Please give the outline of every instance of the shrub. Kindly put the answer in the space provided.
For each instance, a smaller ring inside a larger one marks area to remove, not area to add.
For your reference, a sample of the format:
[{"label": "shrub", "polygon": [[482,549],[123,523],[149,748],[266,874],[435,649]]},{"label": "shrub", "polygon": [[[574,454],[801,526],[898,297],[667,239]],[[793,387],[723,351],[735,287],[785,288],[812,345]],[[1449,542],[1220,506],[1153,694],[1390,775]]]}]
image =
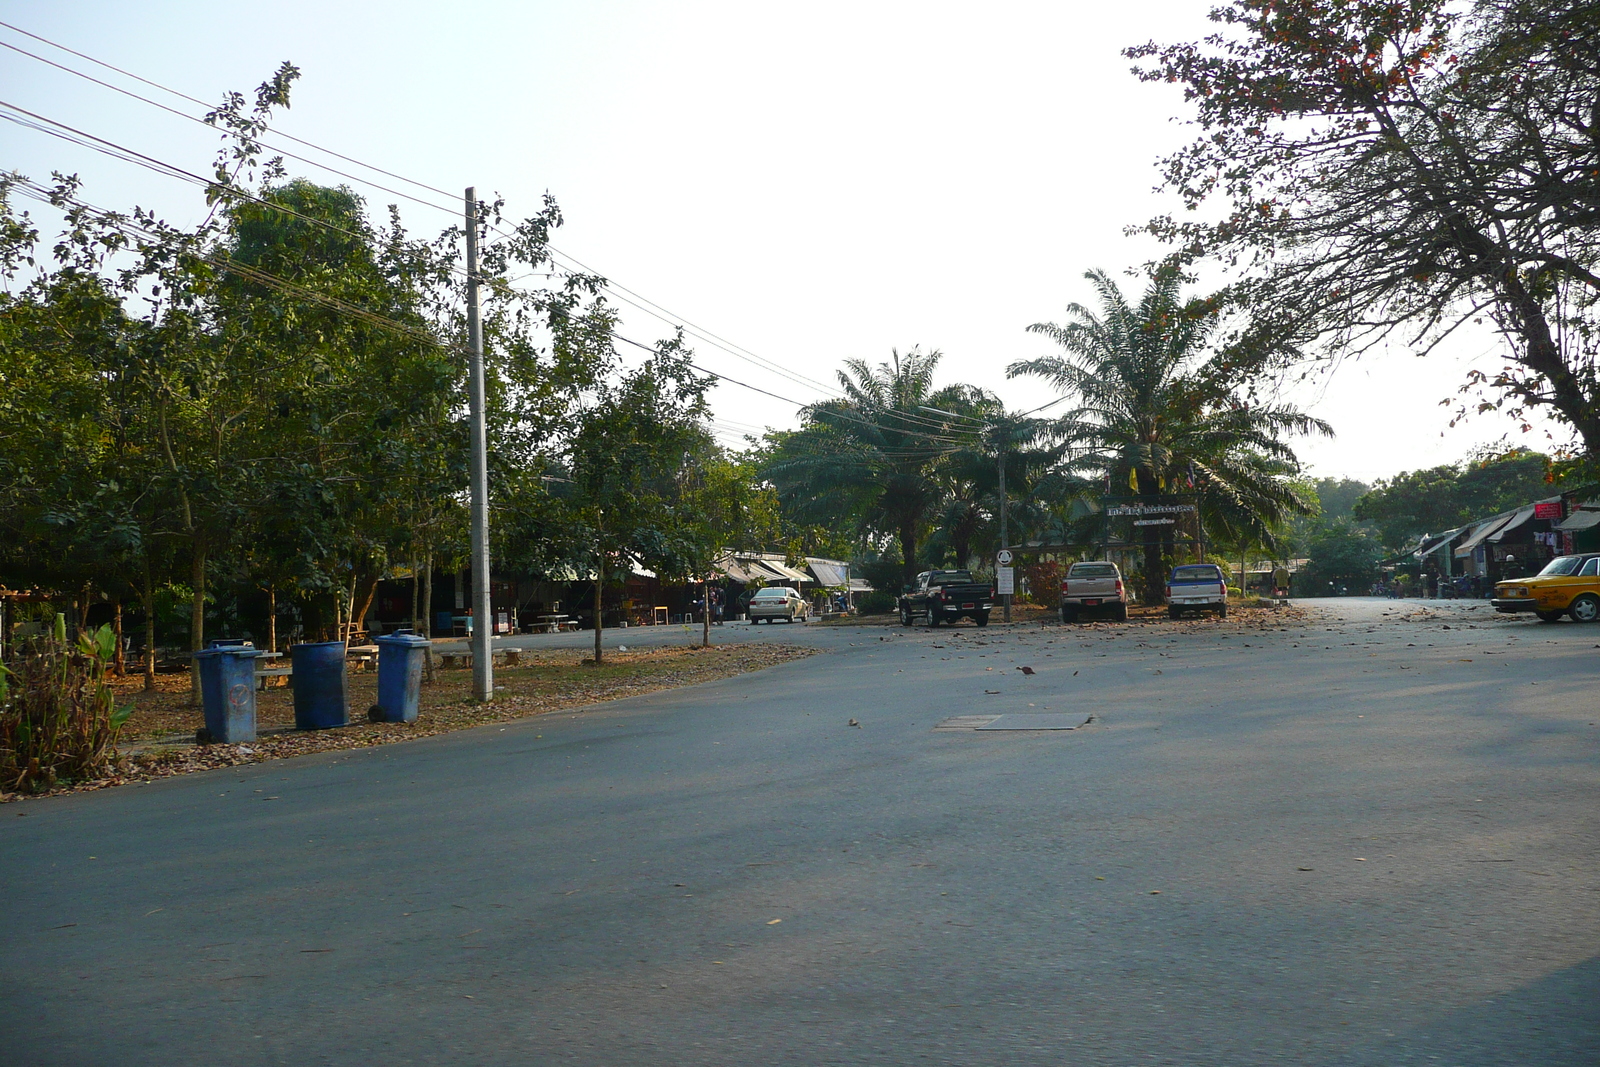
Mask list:
[{"label": "shrub", "polygon": [[22,651],[10,669],[0,667],[0,789],[28,792],[40,792],[103,774],[115,757],[115,739],[134,708],[132,703],[118,710],[106,679],[115,649],[115,636],[108,625],[91,634],[80,635],[73,646],[65,640],[64,620],[58,616],[53,637],[34,641]]},{"label": "shrub", "polygon": [[1046,560],[1026,565],[1021,569],[1028,583],[1028,600],[1035,604],[1048,608],[1054,608],[1060,604],[1062,571],[1060,564],[1054,560]]},{"label": "shrub", "polygon": [[875,590],[868,593],[862,594],[857,597],[855,603],[860,614],[867,615],[886,614],[895,610],[898,601],[893,594],[880,590]]}]

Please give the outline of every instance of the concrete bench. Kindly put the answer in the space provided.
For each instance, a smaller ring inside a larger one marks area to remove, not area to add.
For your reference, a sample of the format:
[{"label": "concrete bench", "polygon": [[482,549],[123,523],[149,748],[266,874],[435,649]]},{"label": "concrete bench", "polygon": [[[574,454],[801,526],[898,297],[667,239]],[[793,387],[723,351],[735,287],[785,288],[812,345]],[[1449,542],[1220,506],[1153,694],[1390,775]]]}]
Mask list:
[{"label": "concrete bench", "polygon": [[[439,666],[444,669],[462,669],[471,667],[474,658],[472,652],[451,652],[439,654]],[[520,650],[515,649],[495,650],[492,655],[492,661],[495,666],[520,667]]]}]

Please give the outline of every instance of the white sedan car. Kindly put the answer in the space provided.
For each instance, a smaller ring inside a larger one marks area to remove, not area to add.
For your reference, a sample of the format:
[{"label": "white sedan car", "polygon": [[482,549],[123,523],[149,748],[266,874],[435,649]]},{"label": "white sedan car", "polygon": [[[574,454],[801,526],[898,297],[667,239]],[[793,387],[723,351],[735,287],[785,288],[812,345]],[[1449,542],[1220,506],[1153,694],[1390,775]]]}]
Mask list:
[{"label": "white sedan car", "polygon": [[752,624],[764,621],[769,623],[780,618],[788,622],[803,621],[809,617],[810,605],[796,590],[785,587],[766,587],[757,591],[748,604],[748,617]]}]

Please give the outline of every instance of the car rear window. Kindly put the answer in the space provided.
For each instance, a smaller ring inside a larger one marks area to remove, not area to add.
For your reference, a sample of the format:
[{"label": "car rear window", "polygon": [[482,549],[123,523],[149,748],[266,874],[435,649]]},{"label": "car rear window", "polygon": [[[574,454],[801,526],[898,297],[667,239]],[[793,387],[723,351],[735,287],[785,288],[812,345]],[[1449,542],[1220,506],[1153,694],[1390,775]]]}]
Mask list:
[{"label": "car rear window", "polygon": [[1220,572],[1215,565],[1191,565],[1175,567],[1173,574],[1174,580],[1183,581],[1208,580],[1219,580]]},{"label": "car rear window", "polygon": [[1114,578],[1119,576],[1115,565],[1109,563],[1079,563],[1073,565],[1069,571],[1069,578]]},{"label": "car rear window", "polygon": [[782,588],[769,588],[758,591],[755,595],[754,599],[784,599],[787,595],[787,590]]}]

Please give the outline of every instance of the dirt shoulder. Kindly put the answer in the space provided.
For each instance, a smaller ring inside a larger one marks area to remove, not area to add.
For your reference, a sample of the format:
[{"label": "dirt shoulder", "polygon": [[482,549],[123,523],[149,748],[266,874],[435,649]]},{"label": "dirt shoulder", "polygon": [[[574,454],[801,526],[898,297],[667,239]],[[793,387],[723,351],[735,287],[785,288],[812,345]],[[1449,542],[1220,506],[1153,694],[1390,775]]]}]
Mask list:
[{"label": "dirt shoulder", "polygon": [[[295,731],[292,690],[273,688],[257,694],[258,741],[241,744],[195,745],[194,737],[204,718],[199,708],[189,706],[188,674],[158,675],[156,692],[143,692],[141,677],[118,680],[119,702],[133,701],[137,707],[120,736],[118,765],[109,775],[37,796],[96,789],[216,768],[298,756],[316,752],[397,743],[446,732],[589,706],[607,701],[731,677],[808,657],[820,650],[786,645],[756,643],[698,647],[659,648],[606,653],[604,665],[586,664],[587,650],[563,649],[521,653],[521,665],[495,669],[496,700],[485,705],[470,700],[471,670],[437,670],[434,683],[422,688],[417,722],[400,724],[367,722],[367,710],[376,700],[376,673],[351,673],[348,688],[349,726],[321,731]],[[0,802],[24,799],[20,794],[0,794]]]},{"label": "dirt shoulder", "polygon": [[[1231,597],[1228,604],[1230,613],[1244,613],[1251,618],[1301,618],[1304,614],[1294,607],[1252,596],[1241,599]],[[1012,611],[1013,624],[1047,624],[1059,620],[1059,609],[1030,604],[1014,604]],[[830,626],[900,626],[899,615],[888,613],[877,615],[840,617],[814,621],[811,625]],[[1148,623],[1169,621],[1168,610],[1165,605],[1145,606],[1136,604],[1128,607],[1129,622]],[[997,607],[991,614],[991,626],[1000,626],[1001,612]],[[964,619],[951,625],[963,626],[972,625]],[[1086,616],[1085,624],[1101,621]],[[1215,618],[1211,614],[1194,618]],[[916,625],[926,625],[919,621]]]}]

